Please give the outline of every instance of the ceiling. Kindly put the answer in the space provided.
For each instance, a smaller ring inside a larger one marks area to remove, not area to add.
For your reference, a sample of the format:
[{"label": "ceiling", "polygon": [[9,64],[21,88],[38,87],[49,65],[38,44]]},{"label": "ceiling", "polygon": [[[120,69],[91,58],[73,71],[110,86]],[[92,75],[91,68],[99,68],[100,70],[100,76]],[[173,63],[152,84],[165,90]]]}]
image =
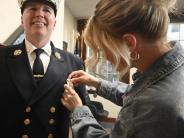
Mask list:
[{"label": "ceiling", "polygon": [[[74,16],[78,19],[85,19],[92,15],[94,11],[95,7],[95,5],[101,0],[65,0],[65,3],[68,8],[69,8],[73,15]],[[184,11],[184,0],[177,0],[176,7],[182,11]]]},{"label": "ceiling", "polygon": [[95,8],[95,6],[99,0],[65,0],[65,2],[66,6],[70,9],[73,15],[74,16],[78,19],[85,19],[92,15]]}]

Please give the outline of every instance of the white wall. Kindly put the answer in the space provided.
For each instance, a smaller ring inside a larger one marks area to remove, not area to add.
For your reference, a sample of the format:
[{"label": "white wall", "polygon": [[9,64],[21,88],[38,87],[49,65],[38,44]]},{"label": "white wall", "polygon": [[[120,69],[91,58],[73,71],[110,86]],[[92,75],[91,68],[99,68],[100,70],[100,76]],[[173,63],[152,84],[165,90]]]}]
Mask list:
[{"label": "white wall", "polygon": [[64,0],[61,0],[60,6],[58,12],[57,11],[56,23],[56,27],[54,31],[51,39],[56,47],[60,48],[61,49],[62,49],[63,39],[63,32],[64,18],[64,2],[65,4]]},{"label": "white wall", "polygon": [[0,5],[0,20],[1,18],[0,25],[0,42],[2,43],[6,40],[8,36],[14,32],[21,23],[21,15],[17,0],[2,0]]},{"label": "white wall", "polygon": [[63,36],[63,40],[67,42],[68,44],[68,51],[72,52],[73,54],[74,50],[75,42],[75,38],[77,31],[77,19],[73,17],[72,13],[71,12],[67,6],[65,5],[64,17],[64,21]]}]

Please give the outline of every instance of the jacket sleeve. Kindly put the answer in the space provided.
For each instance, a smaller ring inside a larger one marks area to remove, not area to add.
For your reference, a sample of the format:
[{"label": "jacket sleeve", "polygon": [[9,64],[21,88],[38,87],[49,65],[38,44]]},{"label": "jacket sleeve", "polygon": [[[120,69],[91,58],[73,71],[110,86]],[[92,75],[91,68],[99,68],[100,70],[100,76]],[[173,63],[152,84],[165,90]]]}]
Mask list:
[{"label": "jacket sleeve", "polygon": [[122,106],[123,104],[123,99],[122,97],[124,93],[128,90],[129,86],[130,85],[125,83],[119,82],[112,82],[104,80],[101,80],[101,84],[97,90],[97,94],[109,100],[117,105]]},{"label": "jacket sleeve", "polygon": [[73,135],[74,138],[109,138],[109,134],[107,132],[96,120],[92,114],[90,110],[87,106],[80,106],[82,107],[77,107],[71,114],[71,123],[72,127]]}]

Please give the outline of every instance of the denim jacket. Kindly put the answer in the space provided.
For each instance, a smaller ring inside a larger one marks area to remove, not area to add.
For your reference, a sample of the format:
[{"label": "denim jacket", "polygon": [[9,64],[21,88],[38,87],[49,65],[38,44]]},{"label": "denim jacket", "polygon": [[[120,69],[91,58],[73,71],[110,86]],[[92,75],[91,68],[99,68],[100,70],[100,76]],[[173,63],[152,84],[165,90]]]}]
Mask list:
[{"label": "denim jacket", "polygon": [[71,115],[71,121],[73,132],[74,138],[184,138],[184,48],[176,41],[174,48],[170,51],[161,57],[143,74],[139,77],[131,87],[125,84],[121,85],[111,84],[107,82],[103,81],[99,90],[98,94],[122,106],[122,108],[114,125],[111,132],[109,133],[97,122],[91,113],[88,107],[84,106],[76,108]]}]

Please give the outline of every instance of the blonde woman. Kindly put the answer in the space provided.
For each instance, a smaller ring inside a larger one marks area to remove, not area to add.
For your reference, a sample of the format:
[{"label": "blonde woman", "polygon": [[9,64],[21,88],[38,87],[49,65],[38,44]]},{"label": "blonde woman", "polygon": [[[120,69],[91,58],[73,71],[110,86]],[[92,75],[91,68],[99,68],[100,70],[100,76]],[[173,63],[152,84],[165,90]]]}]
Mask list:
[{"label": "blonde woman", "polygon": [[[87,62],[88,64],[95,65],[98,60],[99,51],[101,50],[106,59],[110,61],[122,75],[132,67],[136,67],[141,75],[136,80],[134,84],[129,88],[121,90],[126,92],[119,97],[118,97],[113,89],[105,89],[104,84],[97,79],[95,85],[98,89],[98,94],[107,99],[110,95],[112,101],[119,102],[121,100],[122,108],[113,127],[111,132],[109,133],[95,120],[88,107],[82,105],[82,102],[77,94],[69,85],[65,85],[65,92],[61,101],[71,112],[71,123],[74,137],[77,138],[184,138],[184,88],[184,48],[177,42],[171,44],[167,41],[166,36],[169,20],[168,12],[172,12],[175,2],[174,0],[101,0],[97,5],[94,15],[90,19],[85,30],[85,43],[92,48],[94,55],[92,59]],[[92,77],[83,71],[77,71],[70,74],[71,81],[75,84],[81,84],[94,85]]]}]

